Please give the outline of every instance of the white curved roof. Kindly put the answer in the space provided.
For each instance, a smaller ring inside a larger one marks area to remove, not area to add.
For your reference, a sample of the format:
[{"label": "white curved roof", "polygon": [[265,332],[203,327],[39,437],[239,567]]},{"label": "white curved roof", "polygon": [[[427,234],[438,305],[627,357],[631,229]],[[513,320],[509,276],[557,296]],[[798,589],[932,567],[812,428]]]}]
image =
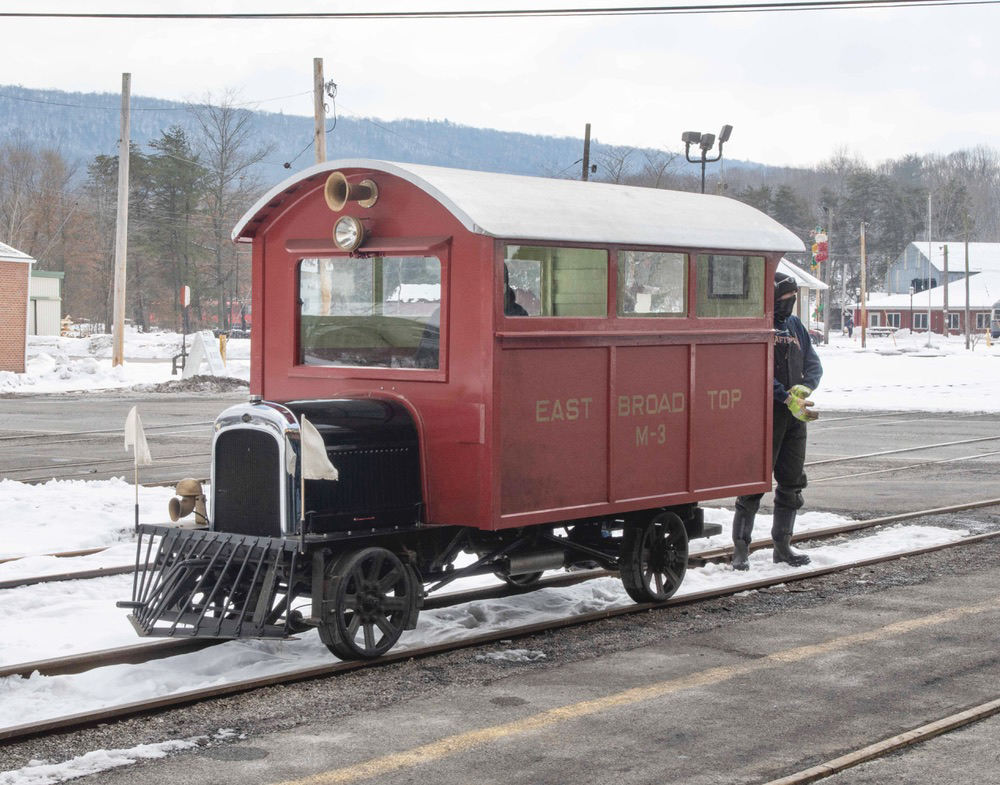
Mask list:
[{"label": "white curved roof", "polygon": [[785,227],[749,205],[723,197],[659,189],[493,173],[362,159],[343,159],[315,165],[276,185],[250,209],[233,230],[233,240],[249,241],[270,212],[292,199],[303,187],[337,169],[363,169],[387,172],[413,184],[444,205],[469,232],[507,239],[704,248],[724,250],[793,252],[805,250],[802,242]]}]

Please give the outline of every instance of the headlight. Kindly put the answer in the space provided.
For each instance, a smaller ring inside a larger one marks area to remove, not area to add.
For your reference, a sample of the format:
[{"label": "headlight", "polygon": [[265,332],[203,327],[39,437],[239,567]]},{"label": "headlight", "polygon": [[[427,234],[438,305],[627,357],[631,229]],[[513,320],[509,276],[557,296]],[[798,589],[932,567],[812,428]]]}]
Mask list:
[{"label": "headlight", "polygon": [[333,238],[335,243],[341,250],[348,251],[352,251],[359,247],[364,239],[364,230],[360,221],[356,218],[349,216],[344,216],[336,221],[333,233]]}]

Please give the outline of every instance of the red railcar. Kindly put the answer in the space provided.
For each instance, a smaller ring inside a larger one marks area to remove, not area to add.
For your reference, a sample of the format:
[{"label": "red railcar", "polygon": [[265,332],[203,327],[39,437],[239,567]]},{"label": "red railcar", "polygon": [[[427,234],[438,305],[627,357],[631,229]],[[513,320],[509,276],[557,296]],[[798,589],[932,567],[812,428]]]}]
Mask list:
[{"label": "red railcar", "polygon": [[[803,249],[796,236],[748,205],[716,196],[360,160],[342,160],[313,167],[274,188],[239,222],[233,239],[252,244],[254,328],[250,403],[224,411],[215,426],[210,514],[199,528],[144,526],[143,537],[160,545],[142,554],[131,619],[142,635],[282,636],[312,624],[338,657],[377,657],[414,624],[423,596],[461,576],[493,572],[515,585],[530,585],[547,569],[597,565],[620,570],[625,588],[639,602],[667,599],[683,578],[689,539],[705,532],[697,501],[770,489],[772,274],[782,253]],[[338,479],[302,479],[302,417],[315,424]],[[312,596],[311,615],[303,617],[291,608],[303,596]],[[472,564],[455,566],[464,552]]]}]

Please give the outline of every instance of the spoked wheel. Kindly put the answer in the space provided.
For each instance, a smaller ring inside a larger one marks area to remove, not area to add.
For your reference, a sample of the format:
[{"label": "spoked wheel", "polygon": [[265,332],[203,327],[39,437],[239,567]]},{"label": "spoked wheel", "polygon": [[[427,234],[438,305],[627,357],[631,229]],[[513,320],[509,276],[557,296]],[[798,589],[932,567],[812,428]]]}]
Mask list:
[{"label": "spoked wheel", "polygon": [[413,574],[393,553],[382,547],[370,547],[345,554],[329,568],[324,594],[324,599],[328,609],[319,628],[321,640],[338,657],[344,660],[367,659],[379,657],[391,648],[414,619],[416,612],[416,580]]},{"label": "spoked wheel", "polygon": [[623,535],[620,562],[620,574],[625,590],[635,602],[661,602],[672,596],[680,586],[686,571],[688,555],[688,537],[683,523],[677,515],[667,512],[658,514],[650,519],[631,521],[626,524]]},{"label": "spoked wheel", "polygon": [[543,575],[543,572],[536,572],[512,575],[509,575],[502,572],[496,572],[495,575],[513,588],[528,588],[533,586],[539,582]]}]

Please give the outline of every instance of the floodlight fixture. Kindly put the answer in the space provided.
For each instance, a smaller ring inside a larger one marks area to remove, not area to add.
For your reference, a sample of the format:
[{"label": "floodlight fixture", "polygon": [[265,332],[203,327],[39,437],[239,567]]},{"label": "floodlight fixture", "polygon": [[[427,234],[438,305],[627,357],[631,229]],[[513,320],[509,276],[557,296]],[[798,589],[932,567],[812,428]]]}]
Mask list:
[{"label": "floodlight fixture", "polygon": [[[706,163],[720,161],[723,155],[723,146],[730,138],[732,131],[732,126],[727,124],[722,127],[718,136],[718,155],[713,158],[708,158],[708,153],[715,144],[717,137],[713,134],[703,134],[699,132],[689,131],[683,133],[681,139],[685,146],[685,157],[688,162],[701,164],[701,192],[705,193],[705,169]],[[701,151],[700,158],[691,158],[690,149],[693,144],[698,146]]]}]

